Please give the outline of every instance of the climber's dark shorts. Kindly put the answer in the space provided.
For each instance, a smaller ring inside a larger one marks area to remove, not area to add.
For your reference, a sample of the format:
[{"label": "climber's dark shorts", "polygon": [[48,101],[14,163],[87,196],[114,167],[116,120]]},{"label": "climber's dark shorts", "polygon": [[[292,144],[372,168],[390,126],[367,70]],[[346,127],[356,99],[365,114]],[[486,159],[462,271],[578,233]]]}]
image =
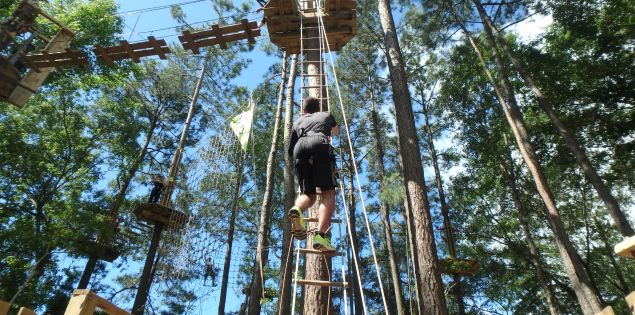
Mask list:
[{"label": "climber's dark shorts", "polygon": [[337,184],[334,175],[334,166],[332,162],[333,151],[330,144],[325,136],[317,135],[312,136],[306,136],[299,139],[294,148],[294,156],[297,175],[301,194],[313,195],[316,194],[316,187],[320,187],[321,191],[333,190]]}]

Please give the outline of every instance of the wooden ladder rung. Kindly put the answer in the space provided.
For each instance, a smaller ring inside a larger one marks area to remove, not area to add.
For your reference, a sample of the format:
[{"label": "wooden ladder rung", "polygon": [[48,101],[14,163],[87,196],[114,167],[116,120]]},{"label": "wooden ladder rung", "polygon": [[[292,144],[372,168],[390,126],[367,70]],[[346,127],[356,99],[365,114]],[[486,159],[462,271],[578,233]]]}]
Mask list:
[{"label": "wooden ladder rung", "polygon": [[[318,218],[304,218],[304,221],[307,222],[311,222],[313,223],[318,222]],[[341,220],[339,219],[331,219],[331,223],[341,223]]]},{"label": "wooden ladder rung", "polygon": [[348,282],[334,282],[330,281],[314,280],[310,280],[298,279],[296,284],[303,285],[314,285],[318,286],[339,287],[349,287]]},{"label": "wooden ladder rung", "polygon": [[344,255],[340,252],[324,252],[319,250],[304,248],[300,248],[299,251],[303,254],[312,254],[330,256],[342,256]]},{"label": "wooden ladder rung", "polygon": [[325,85],[311,85],[307,86],[302,86],[301,88],[305,89],[318,88],[323,88],[327,86]]}]

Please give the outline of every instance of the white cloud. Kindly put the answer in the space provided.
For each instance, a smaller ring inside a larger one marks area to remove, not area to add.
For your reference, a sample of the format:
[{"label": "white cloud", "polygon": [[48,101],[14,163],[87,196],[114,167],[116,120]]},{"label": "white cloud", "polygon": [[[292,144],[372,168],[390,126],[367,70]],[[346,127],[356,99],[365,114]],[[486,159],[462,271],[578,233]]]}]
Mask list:
[{"label": "white cloud", "polygon": [[526,43],[540,38],[540,37],[554,21],[551,15],[536,15],[524,21],[510,27],[509,30],[514,32],[518,34],[520,41]]}]

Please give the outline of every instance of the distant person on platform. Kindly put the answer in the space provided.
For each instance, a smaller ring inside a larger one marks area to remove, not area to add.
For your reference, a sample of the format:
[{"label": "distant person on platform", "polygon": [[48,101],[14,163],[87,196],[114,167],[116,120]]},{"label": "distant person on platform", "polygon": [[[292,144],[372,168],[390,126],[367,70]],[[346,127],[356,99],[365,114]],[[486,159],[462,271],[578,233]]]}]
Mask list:
[{"label": "distant person on platform", "polygon": [[320,112],[320,100],[309,96],[304,101],[304,109],[302,117],[298,119],[294,125],[288,149],[288,154],[293,156],[295,163],[298,180],[300,187],[300,195],[296,198],[294,206],[288,213],[291,224],[291,231],[295,238],[301,240],[306,239],[307,231],[303,216],[303,212],[310,208],[316,201],[316,188],[320,187],[322,198],[318,214],[318,229],[313,238],[313,248],[322,251],[336,251],[331,242],[330,223],[335,204],[335,187],[337,183],[335,177],[335,165],[332,160],[334,156],[330,142],[331,135],[339,135],[339,127],[333,116],[328,112]]},{"label": "distant person on platform", "polygon": [[159,174],[155,174],[152,179],[153,188],[151,191],[148,201],[148,203],[158,203],[164,188],[164,178],[163,176]]}]

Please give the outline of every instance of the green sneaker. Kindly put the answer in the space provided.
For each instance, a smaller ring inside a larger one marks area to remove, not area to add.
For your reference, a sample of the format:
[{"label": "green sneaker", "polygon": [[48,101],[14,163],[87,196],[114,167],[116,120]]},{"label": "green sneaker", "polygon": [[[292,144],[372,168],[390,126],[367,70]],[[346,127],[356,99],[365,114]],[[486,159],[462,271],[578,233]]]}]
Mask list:
[{"label": "green sneaker", "polygon": [[299,208],[294,207],[288,211],[288,216],[291,222],[291,232],[294,237],[299,240],[305,240],[307,237],[307,231],[302,212]]},{"label": "green sneaker", "polygon": [[332,252],[336,251],[335,247],[331,244],[330,234],[325,234],[325,236],[316,233],[313,237],[313,248],[320,251],[325,252]]}]

